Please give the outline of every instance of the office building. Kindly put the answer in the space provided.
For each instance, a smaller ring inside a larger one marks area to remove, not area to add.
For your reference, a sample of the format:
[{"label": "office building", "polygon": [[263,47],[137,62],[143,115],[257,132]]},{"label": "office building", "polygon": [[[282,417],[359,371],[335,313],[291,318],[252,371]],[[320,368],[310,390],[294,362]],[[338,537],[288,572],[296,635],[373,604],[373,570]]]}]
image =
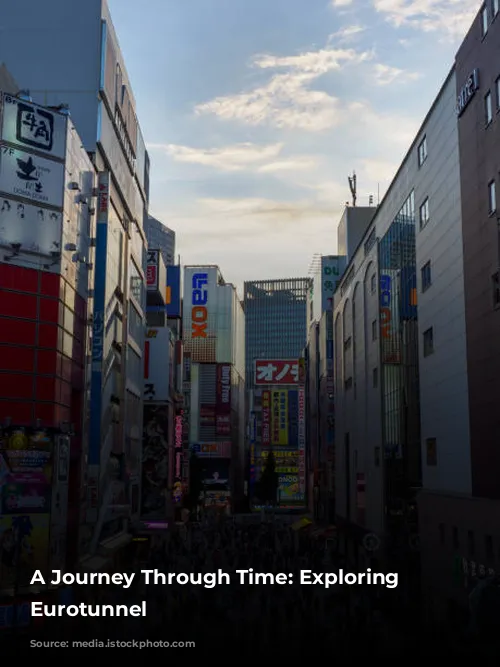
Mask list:
[{"label": "office building", "polygon": [[244,283],[244,305],[246,326],[245,341],[246,387],[249,391],[254,385],[255,359],[300,359],[307,339],[307,304],[308,292],[312,282],[310,278],[291,278],[289,279],[250,281]]},{"label": "office building", "polygon": [[[88,459],[87,500],[81,505],[86,524],[81,531],[81,551],[94,553],[104,541],[101,551],[110,557],[131,539],[125,530],[128,519],[138,519],[142,429],[143,349],[144,344],[146,243],[144,230],[149,188],[149,160],[136,114],[134,97],[106,0],[88,0],[77,5],[66,0],[27,1],[23,4],[9,0],[2,5],[2,38],[0,42],[0,57],[21,87],[30,90],[34,101],[51,106],[68,105],[73,123],[100,176],[100,221],[97,233],[97,254],[107,261],[96,260],[94,294],[94,358],[89,418],[90,431]],[[22,43],[29,44],[29,50],[19,50]],[[106,335],[101,347],[101,329]]]},{"label": "office building", "polygon": [[418,516],[415,508],[419,488],[431,479],[436,440],[446,460],[454,459],[457,487],[465,482],[459,467],[468,442],[467,371],[465,360],[465,319],[458,132],[455,113],[456,81],[454,69],[447,78],[369,226],[351,257],[334,299],[335,478],[337,519],[344,532],[346,549],[353,560],[365,567],[367,554],[373,554],[379,563],[382,558],[401,575],[398,591],[402,601],[418,600]]},{"label": "office building", "polygon": [[[65,114],[33,104],[27,97],[4,94],[0,96],[0,145],[2,157],[0,167],[0,486],[7,485],[0,495],[4,503],[0,509],[0,543],[19,517],[19,507],[27,507],[26,544],[33,543],[32,553],[25,552],[21,545],[22,581],[17,583],[23,587],[35,569],[71,568],[77,559],[84,458],[84,444],[88,436],[86,359],[90,349],[90,319],[95,260],[95,251],[92,240],[95,236],[96,178],[93,166],[70,119]],[[2,584],[11,584],[12,567],[1,567]]]},{"label": "office building", "polygon": [[245,365],[244,360],[245,316],[234,285],[225,282],[217,266],[187,266],[184,270],[183,326],[184,382],[184,418],[187,423],[189,451],[200,458],[204,473],[204,498],[206,506],[237,507],[243,496],[245,416]]},{"label": "office building", "polygon": [[[429,614],[442,619],[456,608],[467,610],[469,595],[479,577],[499,571],[500,519],[500,492],[497,476],[500,460],[498,448],[499,414],[496,406],[500,397],[500,364],[498,342],[500,333],[499,246],[499,225],[498,200],[500,161],[497,147],[500,135],[500,84],[498,3],[488,1],[481,8],[457,53],[455,61],[455,100],[449,112],[457,129],[460,165],[460,191],[462,228],[445,251],[463,262],[463,273],[457,269],[448,272],[446,279],[456,290],[465,291],[465,307],[460,293],[461,322],[459,331],[453,324],[452,314],[458,310],[457,295],[446,300],[435,296],[439,268],[432,265],[431,282],[422,298],[434,299],[434,308],[420,328],[427,333],[421,374],[427,376],[427,396],[422,389],[422,401],[427,403],[429,418],[422,421],[422,435],[425,445],[423,468],[423,491],[419,498],[421,533],[422,571]],[[446,402],[438,380],[446,368],[454,368],[454,391],[449,391]],[[463,246],[463,258],[453,251],[458,245]],[[429,140],[428,150],[430,158],[433,143]],[[446,192],[447,200],[455,194]],[[431,212],[429,226],[434,222]]]},{"label": "office building", "polygon": [[175,264],[175,240],[176,236],[174,231],[169,228],[164,224],[152,216],[148,216],[145,228],[148,247],[159,249],[164,263],[167,267]]},{"label": "office building", "polygon": [[338,225],[337,232],[337,252],[339,256],[346,257],[347,262],[351,262],[360,241],[363,237],[376,212],[377,208],[373,206],[367,206],[363,207],[346,205]]}]

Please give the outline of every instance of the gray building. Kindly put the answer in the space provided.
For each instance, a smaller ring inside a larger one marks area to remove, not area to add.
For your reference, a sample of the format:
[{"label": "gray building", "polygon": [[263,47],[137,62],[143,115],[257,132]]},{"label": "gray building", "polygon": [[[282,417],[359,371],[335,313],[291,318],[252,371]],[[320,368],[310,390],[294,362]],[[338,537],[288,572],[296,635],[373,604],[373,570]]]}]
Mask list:
[{"label": "gray building", "polygon": [[[103,338],[99,329],[102,325],[107,333],[102,354],[104,361],[100,382],[92,380],[89,447],[85,453],[89,463],[89,503],[82,503],[82,518],[86,523],[81,532],[81,551],[95,551],[99,542],[112,540],[111,552],[131,539],[124,531],[127,520],[139,517],[140,456],[142,445],[142,402],[145,301],[145,243],[144,223],[148,202],[149,180],[149,160],[136,115],[134,97],[106,0],[87,0],[83,3],[65,0],[28,1],[22,4],[15,0],[6,0],[2,4],[1,21],[0,62],[4,62],[21,88],[28,89],[34,101],[47,106],[68,105],[74,125],[100,176],[102,202],[97,213],[106,229],[98,244],[103,245],[103,262],[96,259],[94,305],[103,294],[104,309],[94,313],[94,340]],[[127,471],[127,502],[114,491],[122,486]],[[29,49],[20,49],[20,44],[29,44]],[[105,174],[110,171],[109,185]]]},{"label": "gray building", "polygon": [[363,207],[346,205],[343,213],[338,225],[337,234],[337,255],[346,257],[348,262],[350,262],[360,241],[363,237],[376,212],[377,208],[372,206]]},{"label": "gray building", "polygon": [[307,300],[312,280],[308,278],[292,278],[273,280],[249,281],[244,283],[244,306],[246,322],[245,337],[246,384],[248,389],[253,388],[255,371],[254,364],[256,359],[299,359],[302,355],[307,339]]},{"label": "gray building", "polygon": [[174,231],[169,228],[164,224],[152,216],[148,216],[145,228],[148,245],[149,248],[159,249],[161,253],[164,262],[167,267],[175,264],[175,240],[176,236]]},{"label": "gray building", "polygon": [[465,342],[463,252],[461,227],[458,137],[455,109],[456,97],[455,72],[451,71],[409,150],[375,216],[353,254],[335,296],[334,311],[336,513],[340,524],[349,524],[353,543],[346,545],[354,558],[365,559],[365,548],[356,549],[365,533],[376,533],[382,550],[377,553],[400,571],[401,593],[411,596],[410,583],[419,581],[414,568],[416,553],[411,547],[417,532],[416,499],[418,487],[436,484],[435,442],[439,439],[441,456],[458,458],[452,484],[458,490],[467,491],[467,444],[469,436]]}]

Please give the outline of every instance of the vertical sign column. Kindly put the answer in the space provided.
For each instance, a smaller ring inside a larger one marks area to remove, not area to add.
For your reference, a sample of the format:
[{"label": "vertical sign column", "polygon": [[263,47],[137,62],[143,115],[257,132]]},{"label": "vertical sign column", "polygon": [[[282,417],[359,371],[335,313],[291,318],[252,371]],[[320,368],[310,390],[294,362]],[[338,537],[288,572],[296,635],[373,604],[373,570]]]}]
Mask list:
[{"label": "vertical sign column", "polygon": [[109,172],[100,172],[98,176],[98,207],[96,232],[95,272],[94,295],[94,313],[92,341],[91,387],[88,462],[87,497],[87,522],[97,522],[98,508],[102,413],[102,381],[105,328],[105,296],[107,257],[107,246],[109,203],[110,177]]},{"label": "vertical sign column", "polygon": [[263,391],[262,396],[262,447],[269,447],[271,441],[270,426],[270,413],[271,395],[270,391]]},{"label": "vertical sign column", "polygon": [[304,390],[301,386],[298,391],[298,440],[299,444],[298,448],[299,452],[299,491],[301,494],[305,494],[306,479],[305,462],[305,401]]}]

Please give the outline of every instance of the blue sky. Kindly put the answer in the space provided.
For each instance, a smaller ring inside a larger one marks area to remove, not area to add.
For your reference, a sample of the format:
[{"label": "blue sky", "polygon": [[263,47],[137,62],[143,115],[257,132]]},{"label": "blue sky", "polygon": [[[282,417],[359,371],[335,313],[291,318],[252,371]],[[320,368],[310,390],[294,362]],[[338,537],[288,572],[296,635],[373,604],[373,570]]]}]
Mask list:
[{"label": "blue sky", "polygon": [[369,194],[383,195],[452,64],[455,52],[479,7],[477,0],[142,0],[108,0],[136,98],[138,115],[152,161],[150,212],[176,231],[178,249],[183,264],[203,263],[218,264],[226,280],[241,286],[244,280],[307,275],[312,255],[336,253],[336,226],[345,203],[350,197],[346,176],[355,169],[358,179],[358,203],[367,206]]}]

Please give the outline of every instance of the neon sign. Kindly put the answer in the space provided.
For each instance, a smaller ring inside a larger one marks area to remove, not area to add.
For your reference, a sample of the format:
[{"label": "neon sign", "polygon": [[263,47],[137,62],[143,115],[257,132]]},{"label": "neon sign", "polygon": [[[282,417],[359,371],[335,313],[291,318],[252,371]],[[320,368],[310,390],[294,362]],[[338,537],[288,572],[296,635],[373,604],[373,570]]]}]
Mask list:
[{"label": "neon sign", "polygon": [[208,273],[198,273],[193,275],[192,282],[192,309],[191,313],[192,325],[192,338],[207,338],[207,327],[208,313],[206,305],[208,300],[208,291],[202,287],[208,284]]}]

